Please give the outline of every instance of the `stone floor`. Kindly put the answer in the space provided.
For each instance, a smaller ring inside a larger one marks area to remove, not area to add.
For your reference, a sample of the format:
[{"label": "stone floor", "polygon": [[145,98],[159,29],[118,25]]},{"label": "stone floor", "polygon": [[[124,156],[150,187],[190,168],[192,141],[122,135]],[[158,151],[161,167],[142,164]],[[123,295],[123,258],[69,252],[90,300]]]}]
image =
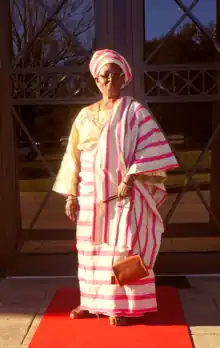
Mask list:
[{"label": "stone floor", "polygon": [[[4,279],[0,281],[0,348],[16,348],[27,347],[44,312],[51,300],[56,290],[62,287],[77,286],[77,281],[73,278],[32,279]],[[182,304],[185,314],[194,342],[196,348],[220,348],[220,277],[189,277],[191,288],[183,289],[179,290]]]}]

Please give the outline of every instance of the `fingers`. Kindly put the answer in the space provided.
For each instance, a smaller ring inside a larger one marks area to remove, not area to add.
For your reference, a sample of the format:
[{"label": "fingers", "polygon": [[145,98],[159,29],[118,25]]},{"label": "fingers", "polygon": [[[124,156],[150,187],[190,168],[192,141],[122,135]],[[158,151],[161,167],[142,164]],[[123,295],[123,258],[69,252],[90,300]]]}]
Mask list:
[{"label": "fingers", "polygon": [[125,194],[124,190],[120,185],[118,188],[118,200],[122,200],[125,196]]},{"label": "fingers", "polygon": [[131,196],[132,192],[132,188],[127,186],[128,185],[124,185],[123,183],[119,185],[118,190],[118,199],[121,200]]},{"label": "fingers", "polygon": [[65,207],[65,212],[68,217],[71,221],[75,221],[75,210],[74,205],[69,203],[68,201]]}]

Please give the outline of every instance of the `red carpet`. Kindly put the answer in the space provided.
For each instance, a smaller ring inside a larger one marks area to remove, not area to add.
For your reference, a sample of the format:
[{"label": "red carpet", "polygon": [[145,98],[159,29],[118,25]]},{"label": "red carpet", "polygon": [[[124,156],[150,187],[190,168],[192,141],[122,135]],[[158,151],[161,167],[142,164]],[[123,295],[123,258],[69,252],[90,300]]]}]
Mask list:
[{"label": "red carpet", "polygon": [[129,347],[140,348],[193,348],[182,310],[177,290],[170,287],[159,287],[157,291],[159,312],[155,313],[147,314],[144,318],[134,319],[131,326],[125,327],[111,327],[107,318],[95,319],[97,318],[78,320],[71,320],[69,317],[70,310],[78,305],[79,301],[79,291],[76,289],[62,289],[57,292],[40,323],[40,324],[28,348],[120,348]]}]

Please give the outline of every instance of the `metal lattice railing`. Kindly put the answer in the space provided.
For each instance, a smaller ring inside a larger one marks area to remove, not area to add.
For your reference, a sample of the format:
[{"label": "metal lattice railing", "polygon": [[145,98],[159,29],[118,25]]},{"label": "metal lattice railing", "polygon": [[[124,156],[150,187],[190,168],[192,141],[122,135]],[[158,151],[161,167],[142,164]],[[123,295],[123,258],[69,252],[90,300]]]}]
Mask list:
[{"label": "metal lattice railing", "polygon": [[[151,65],[150,63],[154,57],[160,50],[166,42],[187,16],[196,26],[209,40],[215,49],[217,54],[220,53],[220,46],[216,40],[201,23],[197,17],[191,12],[199,2],[199,0],[192,1],[191,5],[187,7],[182,0],[173,0],[176,4],[183,12],[180,17],[173,26],[163,38],[157,46],[148,56],[144,63],[145,93],[145,97],[146,103],[150,103],[154,104],[161,103],[178,103],[201,102],[219,102],[220,94],[220,85],[219,81],[220,71],[220,63],[202,64],[189,64]],[[180,192],[176,197],[172,205],[165,218],[165,225],[169,223],[183,196],[190,188],[194,188],[197,195],[217,228],[220,229],[220,220],[214,213],[202,194],[199,183],[194,181],[193,177],[197,172],[202,160],[210,149],[216,138],[219,137],[220,126],[218,126],[213,133],[205,148],[201,153],[194,166],[190,169],[186,169],[180,159],[177,151],[173,147],[173,150],[184,173],[185,177],[185,182]]]},{"label": "metal lattice railing", "polygon": [[[85,4],[80,0],[73,2],[66,0],[60,0],[59,4],[48,6],[48,2],[41,0],[35,0],[34,4],[36,5],[38,10],[43,11],[44,17],[40,11],[42,21],[35,23],[38,27],[25,45],[16,55],[12,63],[11,77],[12,81],[12,115],[36,152],[50,178],[54,178],[56,174],[50,167],[49,163],[37,145],[33,137],[23,121],[17,106],[27,105],[82,104],[80,105],[91,103],[97,98],[97,90],[94,86],[94,82],[88,71],[88,59],[90,55],[90,51],[85,49],[83,45],[79,44],[78,37],[86,30],[94,26],[94,18],[90,19],[89,15],[90,8],[89,1]],[[61,13],[64,6],[69,4],[73,9],[78,2],[78,8],[85,8],[79,19],[79,13],[76,13],[78,22],[74,34],[72,32],[64,22]],[[61,50],[56,51],[54,55],[50,55],[46,62],[42,60],[48,48],[48,44],[47,40],[53,40],[48,33],[54,33],[55,41],[62,40],[62,34],[65,45]],[[27,229],[33,229],[42,213],[53,191],[49,190],[31,220]],[[23,14],[22,10],[27,14],[32,9],[20,9],[23,3],[17,2],[12,11],[17,8],[21,18]],[[13,28],[16,38],[22,34],[20,27],[20,32],[16,30],[16,23],[13,22]],[[87,15],[89,24],[86,28],[83,25],[83,19]],[[37,61],[34,56],[36,50],[40,50],[40,54]],[[64,59],[67,50],[70,50],[69,59]],[[61,34],[56,30],[61,28]],[[19,40],[19,45],[22,41],[22,36]]]},{"label": "metal lattice railing", "polygon": [[184,194],[186,193],[188,189],[193,188],[194,188],[196,193],[206,210],[209,214],[217,228],[220,230],[220,222],[219,218],[215,215],[213,211],[206,201],[206,200],[203,195],[199,186],[200,185],[198,182],[194,181],[193,177],[197,172],[201,163],[204,158],[206,154],[210,149],[213,143],[217,136],[219,136],[220,132],[220,124],[215,130],[212,135],[206,146],[200,154],[196,162],[192,168],[188,169],[186,169],[184,165],[181,161],[177,153],[174,148],[173,150],[177,158],[182,170],[183,170],[186,177],[185,182],[181,190],[177,195],[173,203],[164,220],[166,225],[169,223]]},{"label": "metal lattice railing", "polygon": [[50,67],[48,68],[17,68],[13,69],[11,74],[13,87],[13,92],[12,96],[14,105],[32,105],[37,104],[41,105],[50,104],[86,104],[94,102],[97,98],[98,91],[90,74],[86,71],[85,67]]},{"label": "metal lattice railing", "polygon": [[196,102],[211,102],[218,101],[220,97],[220,86],[219,82],[220,64],[216,63],[210,64],[193,64],[164,65],[146,65],[145,70],[145,79],[146,83],[145,98],[148,103],[173,103],[179,102],[183,103]]},{"label": "metal lattice railing", "polygon": [[[86,104],[94,102],[98,96],[98,92],[91,76],[87,71],[85,67],[78,68],[66,67],[54,67],[52,68],[17,68],[12,70],[13,95],[13,105],[19,105],[48,104],[58,104],[62,102],[64,104]],[[182,102],[186,103],[193,102],[211,102],[218,101],[220,97],[220,85],[218,81],[218,75],[220,72],[220,64],[215,63],[211,64],[200,64],[188,65],[184,64],[174,65],[148,65],[145,69],[146,86],[145,95],[147,103],[159,103]]]},{"label": "metal lattice railing", "polygon": [[[94,16],[92,13],[92,0],[85,3],[81,0],[74,1],[74,3],[68,0],[60,0],[59,4],[48,6],[48,2],[41,0],[34,0],[34,11],[38,12],[41,11],[40,20],[35,22],[34,34],[30,36],[28,30],[25,25],[26,32],[22,35],[22,28],[19,28],[19,23],[12,7],[13,19],[13,31],[16,43],[14,50],[15,57],[12,63],[12,69],[11,73],[12,83],[12,97],[14,105],[53,104],[85,104],[94,101],[97,91],[95,84],[88,71],[88,61],[91,54],[91,47],[87,44],[86,48],[79,37],[94,27]],[[17,1],[16,6],[21,17],[26,13],[25,18],[21,18],[23,23],[26,19],[30,10],[31,20],[38,15],[31,12],[33,9],[18,8],[22,5]],[[22,46],[23,37],[30,37],[29,40]],[[70,8],[67,15],[63,12],[65,7]],[[68,19],[72,26],[70,30],[68,27]],[[20,51],[16,52],[16,46],[19,46]]]}]

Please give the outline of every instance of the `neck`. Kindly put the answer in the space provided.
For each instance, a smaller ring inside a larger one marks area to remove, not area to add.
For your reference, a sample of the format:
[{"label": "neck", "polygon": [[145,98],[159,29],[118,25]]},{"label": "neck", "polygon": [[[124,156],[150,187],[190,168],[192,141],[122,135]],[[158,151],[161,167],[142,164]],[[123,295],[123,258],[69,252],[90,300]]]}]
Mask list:
[{"label": "neck", "polygon": [[106,106],[109,105],[111,105],[115,103],[119,97],[120,96],[114,97],[103,96],[102,100],[102,104]]}]

